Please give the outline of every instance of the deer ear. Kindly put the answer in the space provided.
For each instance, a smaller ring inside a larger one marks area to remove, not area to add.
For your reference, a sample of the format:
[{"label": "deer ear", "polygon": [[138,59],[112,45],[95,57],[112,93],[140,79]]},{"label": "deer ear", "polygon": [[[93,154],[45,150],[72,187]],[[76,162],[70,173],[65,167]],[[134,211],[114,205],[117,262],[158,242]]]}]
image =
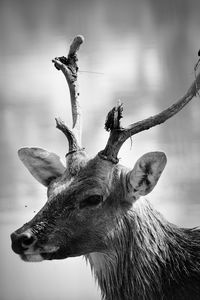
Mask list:
[{"label": "deer ear", "polygon": [[145,154],[136,162],[136,163],[132,171],[131,171],[127,174],[127,178],[128,182],[127,181],[129,191],[139,196],[145,195],[151,192],[155,186],[162,172],[163,171],[167,161],[166,155],[162,152],[150,152]]},{"label": "deer ear", "polygon": [[64,173],[65,169],[63,165],[60,160],[60,157],[55,154],[39,148],[22,148],[18,151],[18,155],[20,159],[33,176],[41,183],[46,186],[48,186],[52,179],[54,179],[60,176]]}]

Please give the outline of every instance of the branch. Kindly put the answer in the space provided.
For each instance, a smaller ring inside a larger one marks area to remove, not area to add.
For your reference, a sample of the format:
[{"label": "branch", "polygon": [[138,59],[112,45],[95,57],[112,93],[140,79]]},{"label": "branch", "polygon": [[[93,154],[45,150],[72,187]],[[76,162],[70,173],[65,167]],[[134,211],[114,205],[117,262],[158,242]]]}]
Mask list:
[{"label": "branch", "polygon": [[[123,128],[119,125],[118,128],[114,128],[110,127],[110,135],[105,149],[99,152],[100,157],[111,161],[115,163],[119,162],[117,156],[120,149],[124,142],[130,137],[138,133],[165,122],[167,120],[176,114],[185,106],[191,101],[194,96],[196,96],[200,88],[200,73],[198,73],[194,81],[191,86],[188,90],[186,94],[176,102],[168,108],[158,114],[155,115],[143,120],[130,125],[126,128]],[[113,116],[112,112],[114,109],[109,112],[106,123],[112,123],[112,116]],[[119,115],[121,111],[118,106],[118,118],[123,116]],[[116,112],[116,107],[115,110]]]}]

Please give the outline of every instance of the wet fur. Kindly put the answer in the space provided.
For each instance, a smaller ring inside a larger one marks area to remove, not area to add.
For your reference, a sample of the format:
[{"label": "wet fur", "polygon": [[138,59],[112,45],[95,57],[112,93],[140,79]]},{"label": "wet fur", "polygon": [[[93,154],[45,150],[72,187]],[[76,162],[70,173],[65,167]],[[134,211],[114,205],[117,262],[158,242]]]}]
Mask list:
[{"label": "wet fur", "polygon": [[111,232],[108,240],[111,250],[105,253],[91,253],[85,257],[90,263],[95,276],[102,291],[102,298],[108,300],[157,300],[165,299],[172,300],[196,300],[200,299],[200,230],[179,228],[168,222],[156,211],[152,207],[148,201],[140,199],[133,206],[130,210],[121,217],[117,216],[115,231]]}]

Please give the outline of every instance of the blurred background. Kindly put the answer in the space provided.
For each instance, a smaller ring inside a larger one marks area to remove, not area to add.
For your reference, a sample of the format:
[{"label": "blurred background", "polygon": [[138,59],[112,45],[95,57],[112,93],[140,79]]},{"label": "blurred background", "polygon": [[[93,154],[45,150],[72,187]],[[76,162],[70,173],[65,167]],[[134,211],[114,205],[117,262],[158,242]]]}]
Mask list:
[{"label": "blurred background", "polygon": [[[10,245],[10,233],[32,218],[46,201],[46,189],[34,180],[17,157],[17,149],[26,146],[36,146],[55,152],[63,158],[68,149],[65,136],[56,129],[54,117],[59,116],[71,124],[70,106],[68,89],[63,74],[55,69],[50,60],[56,56],[65,55],[74,36],[78,34],[84,35],[85,41],[79,52],[79,80],[83,118],[83,144],[91,157],[104,147],[108,136],[104,129],[104,122],[107,113],[119,98],[124,104],[124,125],[132,123],[159,112],[171,104],[185,93],[194,79],[194,66],[198,59],[197,53],[200,47],[200,0],[129,0],[87,0],[83,1],[53,0],[0,0],[0,57],[1,61],[0,80],[0,164],[1,168],[0,181],[0,232],[1,236],[0,251],[0,300],[65,300],[100,300],[100,293],[83,258],[76,258],[59,261],[37,263],[24,263],[12,251]],[[185,109],[167,123],[142,133],[127,141],[120,152],[121,163],[131,167],[138,158],[146,152],[158,150],[167,153],[168,164],[156,188],[148,197],[159,211],[170,221],[180,226],[191,227],[200,225],[200,202],[199,198],[200,186],[200,100],[197,96]]]}]

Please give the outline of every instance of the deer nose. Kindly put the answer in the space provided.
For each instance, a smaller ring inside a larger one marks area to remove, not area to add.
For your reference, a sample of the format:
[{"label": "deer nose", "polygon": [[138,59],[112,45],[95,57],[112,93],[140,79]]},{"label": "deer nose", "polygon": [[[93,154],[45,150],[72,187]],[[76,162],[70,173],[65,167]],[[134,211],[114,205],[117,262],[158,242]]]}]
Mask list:
[{"label": "deer nose", "polygon": [[26,232],[20,233],[15,232],[11,234],[12,248],[15,253],[19,254],[23,254],[25,250],[26,250],[32,246],[36,241],[36,237],[29,231],[24,231]]}]

